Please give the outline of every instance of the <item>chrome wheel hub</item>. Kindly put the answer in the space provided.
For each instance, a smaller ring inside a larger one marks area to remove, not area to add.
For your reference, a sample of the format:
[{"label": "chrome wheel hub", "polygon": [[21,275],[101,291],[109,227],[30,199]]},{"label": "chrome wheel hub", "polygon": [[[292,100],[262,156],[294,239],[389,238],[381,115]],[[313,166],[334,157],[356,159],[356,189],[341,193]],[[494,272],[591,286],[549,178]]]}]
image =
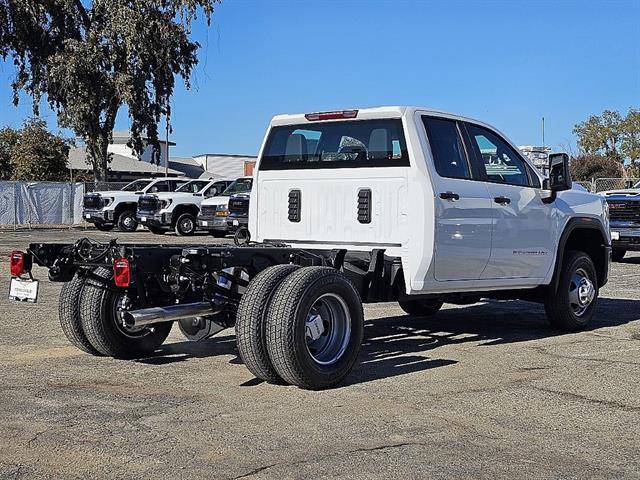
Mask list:
[{"label": "chrome wheel hub", "polygon": [[185,233],[189,233],[193,230],[194,226],[193,222],[190,219],[186,219],[182,221],[181,225],[182,229]]},{"label": "chrome wheel hub", "polygon": [[351,318],[347,304],[339,295],[329,293],[322,296],[315,302],[307,316],[305,324],[305,338],[307,350],[314,361],[321,365],[329,365],[338,361],[344,353],[349,343],[351,332]]},{"label": "chrome wheel hub", "polygon": [[577,316],[582,316],[589,307],[595,298],[596,294],[596,288],[586,272],[582,269],[578,269],[572,277],[569,288],[569,302],[574,314]]}]

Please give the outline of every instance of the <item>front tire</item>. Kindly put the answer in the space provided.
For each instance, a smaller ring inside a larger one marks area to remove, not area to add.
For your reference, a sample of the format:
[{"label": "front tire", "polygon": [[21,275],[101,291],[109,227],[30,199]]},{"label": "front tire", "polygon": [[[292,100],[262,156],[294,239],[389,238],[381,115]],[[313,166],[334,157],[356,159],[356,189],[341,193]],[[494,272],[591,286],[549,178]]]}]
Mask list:
[{"label": "front tire", "polygon": [[276,265],[263,270],[252,279],[247,290],[243,295],[238,306],[235,325],[237,346],[241,358],[245,365],[254,376],[269,383],[279,383],[283,381],[273,366],[268,354],[265,330],[265,318],[267,310],[276,289],[286,277],[300,267],[296,265]]},{"label": "front tire", "polygon": [[85,276],[80,276],[76,273],[71,281],[64,283],[61,290],[59,298],[59,319],[62,330],[66,337],[74,346],[83,351],[92,355],[102,355],[99,351],[93,347],[86,335],[83,328],[80,313],[80,300],[83,294],[83,290],[85,282]]},{"label": "front tire", "polygon": [[362,343],[364,328],[362,303],[358,292],[352,283],[342,274],[334,269],[323,267],[305,267],[291,273],[276,290],[267,311],[266,322],[266,335],[269,357],[276,371],[282,379],[291,384],[307,389],[317,390],[331,387],[339,383],[349,374],[355,363]]},{"label": "front tire", "polygon": [[88,340],[97,351],[107,356],[118,358],[133,358],[146,356],[156,350],[166,339],[172,327],[172,323],[161,323],[141,328],[125,328],[120,320],[119,310],[127,307],[124,296],[125,290],[116,288],[112,280],[112,271],[103,267],[99,267],[87,277],[80,303],[80,307],[82,326]]},{"label": "front tire", "polygon": [[403,300],[399,300],[399,305],[404,312],[412,316],[429,316],[433,315],[439,311],[443,305],[444,302],[432,300],[410,300],[407,299]]},{"label": "front tire", "polygon": [[138,226],[138,222],[136,218],[136,214],[134,210],[126,209],[121,212],[118,218],[117,222],[119,230],[125,232],[134,232]]},{"label": "front tire", "polygon": [[190,213],[186,212],[179,215],[174,227],[175,233],[180,236],[189,236],[194,234],[196,230],[196,219],[194,215]]},{"label": "front tire", "polygon": [[612,260],[615,262],[621,262],[625,256],[627,252],[626,250],[618,249],[614,249],[612,252]]},{"label": "front tire", "polygon": [[556,292],[549,288],[545,301],[545,309],[549,322],[558,329],[566,331],[576,331],[585,328],[593,317],[598,296],[598,279],[593,261],[586,253],[579,251],[566,251],[564,258]]}]

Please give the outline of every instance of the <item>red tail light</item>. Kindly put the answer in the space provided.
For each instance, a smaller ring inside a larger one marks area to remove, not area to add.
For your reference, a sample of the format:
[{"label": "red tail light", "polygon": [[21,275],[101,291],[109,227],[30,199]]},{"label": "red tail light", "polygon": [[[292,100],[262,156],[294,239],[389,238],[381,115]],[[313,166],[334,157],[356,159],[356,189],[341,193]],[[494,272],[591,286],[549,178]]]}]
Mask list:
[{"label": "red tail light", "polygon": [[23,252],[19,251],[12,251],[9,256],[10,262],[10,270],[11,276],[18,277],[25,273],[29,273],[31,269],[31,257]]},{"label": "red tail light", "polygon": [[114,282],[117,287],[129,287],[131,282],[131,272],[130,265],[128,259],[125,258],[115,259],[113,266],[114,276]]},{"label": "red tail light", "polygon": [[305,118],[309,121],[327,120],[336,119],[349,119],[356,118],[359,110],[345,110],[343,111],[319,112],[315,113],[311,113],[305,114]]}]

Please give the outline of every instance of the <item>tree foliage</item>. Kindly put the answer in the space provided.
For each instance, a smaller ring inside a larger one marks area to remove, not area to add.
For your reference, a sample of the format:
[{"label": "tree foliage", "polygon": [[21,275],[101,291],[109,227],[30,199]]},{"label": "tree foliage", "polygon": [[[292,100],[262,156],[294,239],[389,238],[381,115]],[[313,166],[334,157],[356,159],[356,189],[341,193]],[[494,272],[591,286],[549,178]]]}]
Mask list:
[{"label": "tree foliage", "polygon": [[576,156],[571,159],[571,175],[574,180],[581,181],[589,181],[596,178],[616,178],[624,176],[624,169],[622,165],[617,159],[595,154],[585,154]]},{"label": "tree foliage", "polygon": [[623,162],[628,159],[634,164],[640,157],[640,110],[630,108],[625,118],[617,111],[606,110],[600,115],[592,115],[586,120],[575,125],[573,132],[578,138],[578,146],[583,153],[590,155],[600,155]]},{"label": "tree foliage", "polygon": [[170,99],[173,93],[176,75],[182,77],[188,89],[192,69],[197,63],[196,52],[200,45],[189,38],[191,24],[201,12],[209,23],[217,0],[0,0],[0,56],[11,57],[16,68],[16,76],[13,82],[14,104],[18,103],[20,90],[25,92],[33,98],[33,109],[36,114],[41,100],[45,100],[57,114],[59,126],[71,129],[86,142],[89,159],[92,163],[97,180],[106,180],[108,165],[107,146],[111,140],[117,113],[124,104],[128,107],[131,125],[131,147],[140,155],[144,149],[143,135],[154,147],[154,159],[159,159],[158,125],[163,115],[170,116]]},{"label": "tree foliage", "polygon": [[12,128],[7,127],[0,129],[0,180],[11,180],[13,176],[12,149],[17,144],[19,136],[19,132]]},{"label": "tree foliage", "polygon": [[54,181],[69,180],[69,171],[67,166],[69,150],[71,142],[61,136],[49,132],[44,121],[39,119],[30,119],[23,124],[22,128],[17,130],[7,127],[0,130],[0,180]]}]

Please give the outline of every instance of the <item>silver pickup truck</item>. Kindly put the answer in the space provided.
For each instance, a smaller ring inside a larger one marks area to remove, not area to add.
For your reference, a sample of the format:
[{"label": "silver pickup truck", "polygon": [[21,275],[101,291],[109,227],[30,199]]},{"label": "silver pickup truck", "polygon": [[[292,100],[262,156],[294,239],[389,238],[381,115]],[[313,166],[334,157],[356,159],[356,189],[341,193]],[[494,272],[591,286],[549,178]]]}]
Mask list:
[{"label": "silver pickup truck", "polygon": [[606,191],[599,193],[605,197],[608,204],[612,241],[612,259],[615,261],[621,261],[624,257],[627,251],[640,251],[640,181],[631,188],[626,189]]}]

